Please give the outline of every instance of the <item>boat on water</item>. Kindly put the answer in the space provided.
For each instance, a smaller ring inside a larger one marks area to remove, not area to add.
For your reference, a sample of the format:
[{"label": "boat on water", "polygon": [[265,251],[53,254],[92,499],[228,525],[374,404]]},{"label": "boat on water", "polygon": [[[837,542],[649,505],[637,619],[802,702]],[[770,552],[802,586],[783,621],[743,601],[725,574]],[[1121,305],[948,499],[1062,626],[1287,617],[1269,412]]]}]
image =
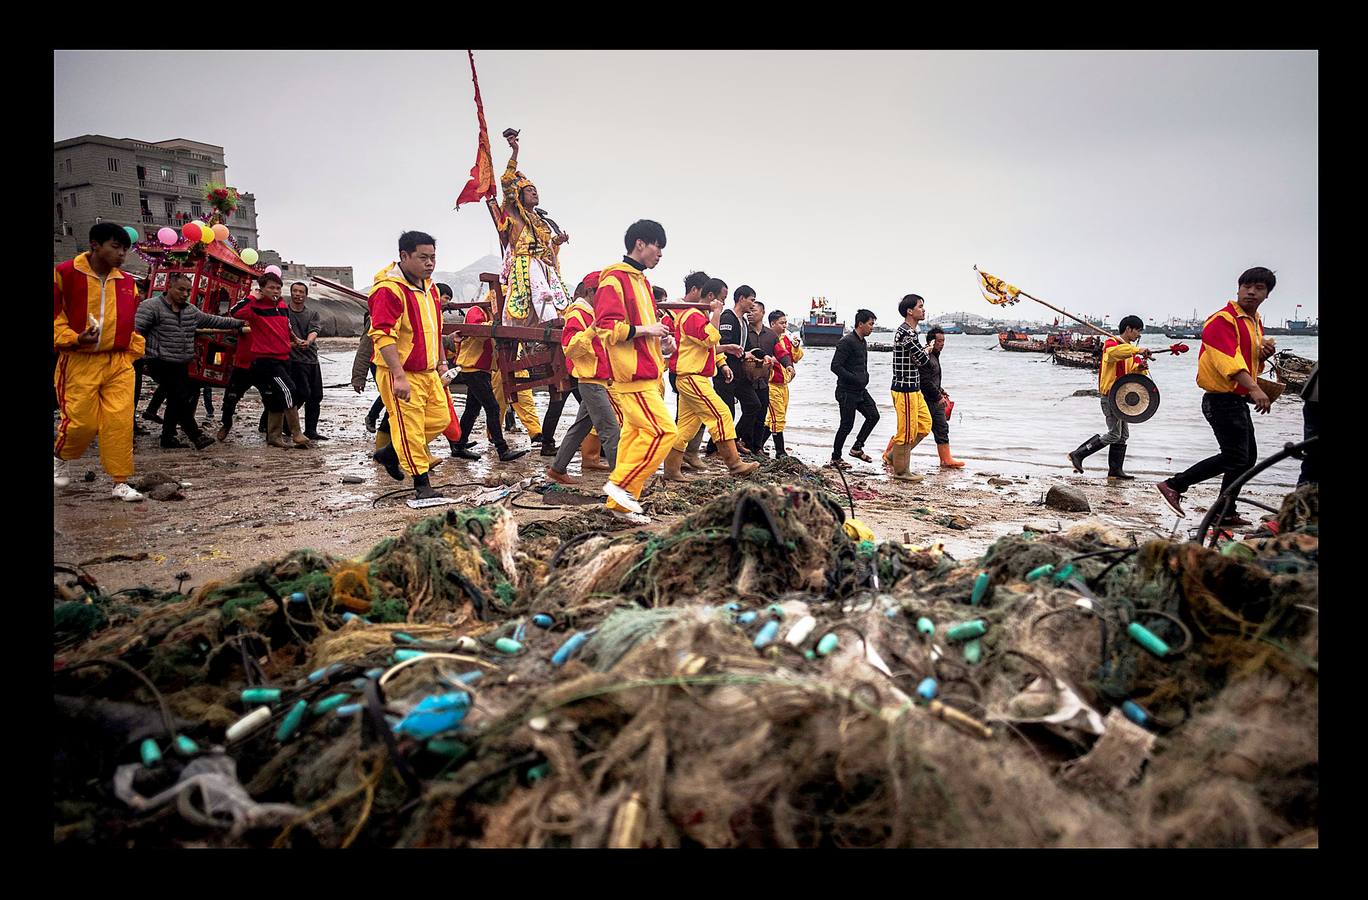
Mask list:
[{"label": "boat on water", "polygon": [[1280,380],[1299,394],[1305,385],[1315,365],[1315,361],[1299,356],[1286,350],[1275,353],[1268,361]]},{"label": "boat on water", "polygon": [[815,297],[811,299],[809,316],[802,326],[802,343],[809,347],[835,347],[845,332],[845,323],[837,320],[837,312],[825,297]]},{"label": "boat on water", "polygon": [[1051,355],[1054,362],[1059,365],[1096,371],[1100,364],[1100,357],[1089,352],[1077,350],[1056,349]]},{"label": "boat on water", "polygon": [[1066,351],[1080,352],[1089,354],[1100,360],[1103,346],[1102,339],[1095,335],[1084,335],[1072,332],[1063,331],[1051,334],[1046,337],[1045,342],[1051,352]]},{"label": "boat on water", "polygon": [[1004,330],[998,333],[998,340],[1000,348],[1005,351],[1022,352],[1033,352],[1046,353],[1050,352],[1045,341],[1032,339],[1030,335],[1021,331]]},{"label": "boat on water", "polygon": [[870,341],[867,344],[867,350],[870,352],[893,352],[894,348],[894,344]]},{"label": "boat on water", "polygon": [[995,325],[985,326],[966,323],[963,327],[963,333],[969,335],[989,335],[998,333],[1001,326]]}]

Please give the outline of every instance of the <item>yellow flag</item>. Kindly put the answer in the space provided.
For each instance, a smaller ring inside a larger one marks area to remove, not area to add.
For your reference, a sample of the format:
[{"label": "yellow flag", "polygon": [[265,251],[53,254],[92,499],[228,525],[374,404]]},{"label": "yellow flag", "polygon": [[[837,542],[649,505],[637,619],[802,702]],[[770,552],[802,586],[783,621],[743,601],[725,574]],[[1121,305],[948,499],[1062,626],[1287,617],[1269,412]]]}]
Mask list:
[{"label": "yellow flag", "polygon": [[980,288],[986,300],[995,305],[1011,305],[1019,302],[1020,289],[990,274],[980,271],[975,265],[974,269],[979,281]]}]

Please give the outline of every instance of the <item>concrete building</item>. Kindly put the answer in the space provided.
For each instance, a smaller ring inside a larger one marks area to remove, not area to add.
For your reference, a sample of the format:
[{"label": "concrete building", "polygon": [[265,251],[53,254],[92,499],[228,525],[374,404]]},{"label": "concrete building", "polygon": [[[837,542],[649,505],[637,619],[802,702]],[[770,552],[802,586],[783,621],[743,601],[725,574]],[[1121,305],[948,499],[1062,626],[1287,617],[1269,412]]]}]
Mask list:
[{"label": "concrete building", "polygon": [[311,266],[291,261],[285,261],[277,250],[261,249],[259,253],[259,266],[278,265],[282,271],[282,279],[287,287],[294,280],[307,281],[316,275],[348,287],[353,287],[353,269],[349,266]]},{"label": "concrete building", "polygon": [[[186,222],[205,217],[213,210],[203,198],[208,182],[227,182],[223,147],[181,138],[156,142],[116,138],[100,135],[84,135],[54,143],[54,262],[69,259],[88,249],[88,231],[98,221],[110,221],[139,228],[145,238],[152,239],[163,225],[178,229]],[[240,247],[258,247],[255,195],[240,192],[240,204],[225,224]],[[129,254],[127,268],[137,273],[146,269],[136,255]]]}]

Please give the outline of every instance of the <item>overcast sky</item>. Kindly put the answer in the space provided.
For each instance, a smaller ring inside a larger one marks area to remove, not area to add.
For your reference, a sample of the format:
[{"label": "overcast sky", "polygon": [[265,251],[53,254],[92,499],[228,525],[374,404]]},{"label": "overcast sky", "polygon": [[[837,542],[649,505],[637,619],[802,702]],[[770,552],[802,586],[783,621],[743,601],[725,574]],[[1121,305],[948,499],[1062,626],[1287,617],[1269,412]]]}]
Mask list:
[{"label": "overcast sky", "polygon": [[[1233,296],[1237,274],[1252,265],[1274,268],[1280,283],[1262,311],[1270,325],[1292,315],[1295,303],[1317,315],[1318,58],[1314,52],[559,52],[475,50],[497,173],[508,160],[503,128],[521,128],[520,168],[539,186],[543,207],[573,237],[560,256],[568,283],[621,258],[624,228],[637,218],[655,218],[667,228],[668,246],[651,280],[678,296],[685,273],[701,268],[735,286],[749,282],[768,306],[801,315],[814,294],[833,299],[848,322],[862,305],[890,324],[902,294],[925,295],[932,316],[957,309],[994,315],[975,287],[973,264],[1072,311],[1156,319],[1210,312]],[[477,126],[466,52],[119,52],[55,53],[54,140],[90,133],[154,140],[182,137],[224,145],[230,184],[257,195],[260,244],[306,265],[353,265],[359,287],[392,258],[399,231],[420,228],[438,237],[439,270],[457,270],[497,247],[484,206],[452,207],[474,160]],[[1051,315],[1028,301],[1013,309],[1032,319]]]}]

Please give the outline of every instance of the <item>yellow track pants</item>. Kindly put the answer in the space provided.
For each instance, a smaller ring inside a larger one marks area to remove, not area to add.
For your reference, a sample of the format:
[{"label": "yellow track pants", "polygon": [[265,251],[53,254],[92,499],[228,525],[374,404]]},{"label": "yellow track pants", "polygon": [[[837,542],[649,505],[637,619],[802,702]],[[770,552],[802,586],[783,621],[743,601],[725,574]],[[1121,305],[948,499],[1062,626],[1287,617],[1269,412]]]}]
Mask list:
[{"label": "yellow track pants", "polygon": [[393,392],[393,379],[387,367],[376,366],[376,382],[389,416],[392,443],[398,455],[401,469],[410,476],[424,474],[430,469],[427,443],[444,432],[450,426],[452,409],[448,394],[435,371],[421,372],[405,372],[410,388],[409,400],[398,401]]},{"label": "yellow track pants", "polygon": [[706,426],[715,442],[734,440],[736,436],[734,421],[730,410],[716,392],[711,379],[701,375],[679,375],[676,380],[676,390],[679,400],[678,432],[672,448],[683,451],[700,428]]},{"label": "yellow track pants", "polygon": [[[672,449],[678,430],[658,392],[651,387],[644,391],[632,392],[620,392],[609,387],[609,397],[621,422],[621,432],[617,453],[617,464],[610,476],[611,481],[624,489],[635,498],[639,498],[649,476],[654,473]],[[606,505],[610,509],[621,510],[620,506],[609,498]]]},{"label": "yellow track pants", "polygon": [[127,480],[134,472],[133,447],[135,374],[133,366],[134,356],[127,351],[85,352],[61,351],[54,380],[62,415],[53,453],[66,461],[80,458],[91,442],[98,437],[100,458],[104,470],[116,481]]},{"label": "yellow track pants", "polygon": [[931,432],[932,423],[929,410],[920,391],[900,392],[894,390],[891,394],[897,418],[897,427],[884,454],[885,458],[895,444],[916,445]]}]

